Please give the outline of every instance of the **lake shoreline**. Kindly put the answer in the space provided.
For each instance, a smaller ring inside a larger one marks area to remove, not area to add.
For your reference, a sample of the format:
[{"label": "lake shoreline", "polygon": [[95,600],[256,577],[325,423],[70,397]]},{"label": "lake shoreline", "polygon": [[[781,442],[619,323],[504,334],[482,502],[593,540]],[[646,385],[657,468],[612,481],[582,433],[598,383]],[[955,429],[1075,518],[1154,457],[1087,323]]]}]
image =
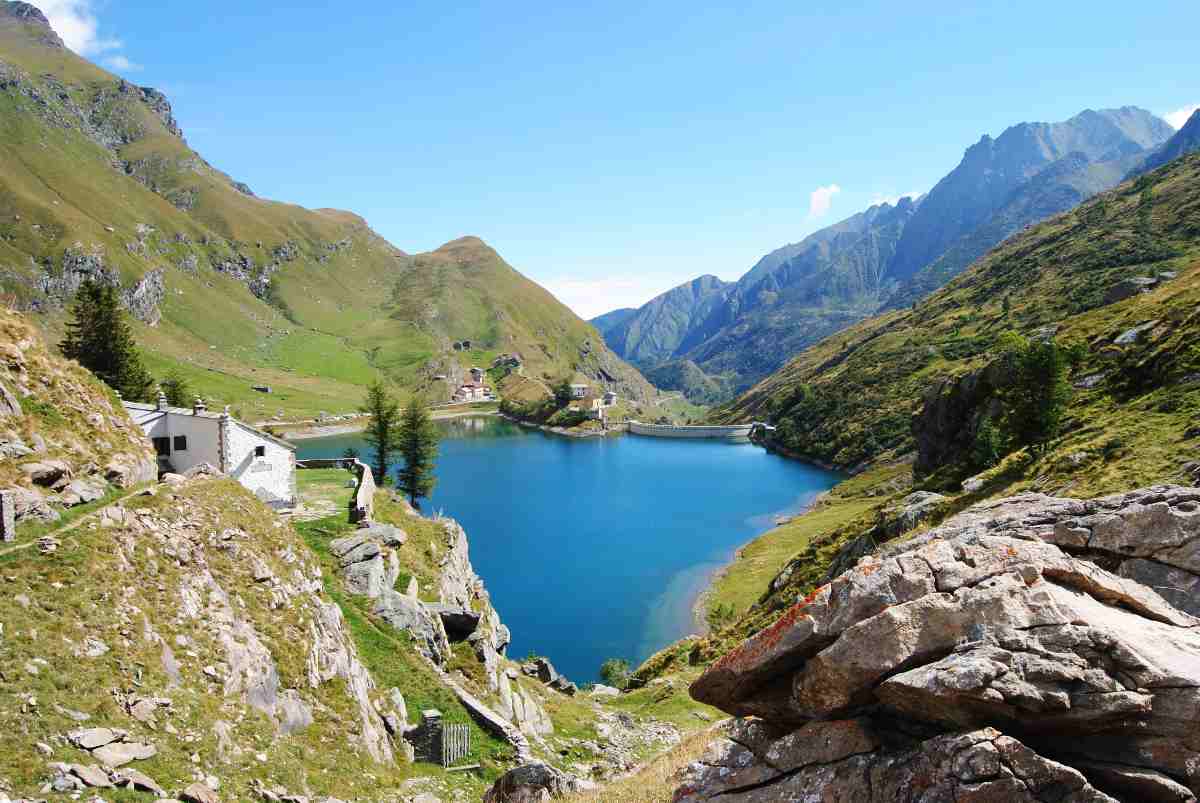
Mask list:
[{"label": "lake shoreline", "polygon": [[[365,417],[358,421],[325,425],[313,423],[300,425],[297,429],[289,429],[282,432],[281,436],[286,440],[307,440],[342,435],[354,434],[366,430],[367,422]],[[431,410],[431,420],[449,420],[458,418],[496,416],[503,415],[496,410],[469,410],[459,411]],[[266,426],[272,426],[269,422]]]},{"label": "lake shoreline", "polygon": [[[728,559],[721,565],[710,572],[706,583],[701,591],[696,595],[691,608],[694,625],[701,636],[706,636],[712,631],[707,619],[708,602],[716,585],[741,558],[744,550],[786,522],[779,522],[733,550]],[[787,517],[788,521],[806,515],[814,510],[816,506],[828,491],[816,495],[794,514]]]},{"label": "lake shoreline", "polygon": [[[469,534],[472,562],[514,635],[513,652],[549,655],[561,673],[584,680],[595,679],[598,668],[608,657],[640,659],[705,628],[701,595],[712,586],[717,572],[736,558],[736,548],[750,542],[838,481],[836,476],[770,455],[757,446],[696,439],[602,437],[603,430],[562,432],[498,415],[452,408],[458,419],[439,422],[438,482],[428,506],[458,520]],[[363,452],[369,449],[360,433],[297,441],[298,458],[334,459],[350,448]],[[536,592],[528,579],[536,565]],[[576,637],[582,627],[590,638]]]},{"label": "lake shoreline", "polygon": [[586,430],[578,431],[559,427],[555,427],[524,420],[502,412],[494,413],[510,422],[526,428],[535,429],[552,434],[564,437],[580,439],[604,437],[623,434],[623,430],[616,429],[608,430]]}]

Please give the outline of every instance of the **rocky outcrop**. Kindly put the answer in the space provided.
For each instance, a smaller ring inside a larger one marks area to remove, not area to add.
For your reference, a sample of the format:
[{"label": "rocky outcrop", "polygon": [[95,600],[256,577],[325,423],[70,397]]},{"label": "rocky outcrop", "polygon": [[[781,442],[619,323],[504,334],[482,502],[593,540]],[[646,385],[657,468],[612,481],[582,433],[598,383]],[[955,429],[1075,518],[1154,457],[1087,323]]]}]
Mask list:
[{"label": "rocky outcrop", "polygon": [[740,722],[729,736],[713,743],[702,760],[685,768],[673,803],[698,803],[712,800],[772,803],[785,800],[878,801],[972,801],[976,803],[1106,803],[1114,800],[1092,787],[1079,771],[1040,756],[1019,741],[990,728],[959,734],[907,740],[879,732],[866,720],[838,720],[812,723],[799,730],[773,740],[767,731]]},{"label": "rocky outcrop", "polygon": [[907,542],[890,545],[787,611],[778,621],[725,656],[692,685],[692,696],[738,716],[762,718],[743,726],[759,736],[731,740],[742,745],[694,768],[677,800],[761,801],[783,799],[801,789],[829,798],[870,801],[963,799],[980,800],[1193,800],[1200,789],[1200,748],[1193,725],[1200,714],[1200,622],[1133,577],[1154,578],[1140,561],[1190,574],[1200,543],[1200,489],[1162,487],[1084,502],[1028,494],[976,507]]},{"label": "rocky outcrop", "polygon": [[34,5],[18,0],[0,4],[0,24],[26,24],[38,30],[39,41],[48,46],[56,48],[65,48],[64,42],[53,29],[47,17]]},{"label": "rocky outcrop", "polygon": [[132,315],[139,320],[151,326],[157,325],[161,318],[159,306],[165,296],[164,271],[161,267],[146,272],[142,278],[121,293],[121,299]]},{"label": "rocky outcrop", "polygon": [[931,473],[944,465],[960,461],[969,455],[981,423],[985,420],[996,418],[1000,412],[1000,403],[995,391],[1005,382],[1003,365],[998,363],[945,380],[929,388],[924,397],[922,407],[912,418],[912,432],[917,448],[917,458],[914,464],[914,471],[918,476]]},{"label": "rocky outcrop", "polygon": [[513,769],[502,775],[484,795],[482,803],[541,803],[552,798],[559,798],[572,793],[585,790],[591,786],[542,762],[533,762]]},{"label": "rocky outcrop", "polygon": [[157,468],[152,449],[142,433],[103,385],[84,369],[51,353],[20,316],[0,310],[0,458],[0,489],[13,489],[17,521],[28,518],[51,522],[59,516],[57,509],[100,499],[113,486],[125,488],[157,478]]}]

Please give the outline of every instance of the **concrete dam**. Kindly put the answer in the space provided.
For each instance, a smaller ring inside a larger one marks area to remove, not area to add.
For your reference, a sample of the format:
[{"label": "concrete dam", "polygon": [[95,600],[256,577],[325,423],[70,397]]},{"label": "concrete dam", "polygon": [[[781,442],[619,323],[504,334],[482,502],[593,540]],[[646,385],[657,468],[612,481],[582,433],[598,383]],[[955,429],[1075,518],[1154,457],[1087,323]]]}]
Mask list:
[{"label": "concrete dam", "polygon": [[684,439],[713,439],[740,442],[747,442],[754,427],[762,425],[754,423],[749,424],[722,426],[648,424],[636,421],[628,421],[629,433],[643,436]]}]

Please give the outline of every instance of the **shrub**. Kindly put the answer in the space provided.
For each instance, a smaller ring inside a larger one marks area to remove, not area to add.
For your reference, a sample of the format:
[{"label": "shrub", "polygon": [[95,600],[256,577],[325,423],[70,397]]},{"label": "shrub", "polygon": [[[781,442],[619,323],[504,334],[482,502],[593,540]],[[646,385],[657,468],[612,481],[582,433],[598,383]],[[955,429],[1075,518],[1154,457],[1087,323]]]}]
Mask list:
[{"label": "shrub", "polygon": [[602,663],[599,672],[601,678],[605,684],[623,690],[628,684],[631,672],[630,664],[627,660],[619,658],[609,658]]}]

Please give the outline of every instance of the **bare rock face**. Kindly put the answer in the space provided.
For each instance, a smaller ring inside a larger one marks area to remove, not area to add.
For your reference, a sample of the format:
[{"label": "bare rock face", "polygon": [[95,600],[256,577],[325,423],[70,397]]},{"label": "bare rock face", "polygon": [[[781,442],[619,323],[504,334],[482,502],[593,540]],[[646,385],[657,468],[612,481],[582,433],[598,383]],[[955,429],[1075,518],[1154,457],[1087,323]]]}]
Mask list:
[{"label": "bare rock face", "polygon": [[683,771],[683,783],[674,796],[675,803],[698,803],[715,799],[753,803],[818,800],[890,803],[894,801],[971,801],[975,803],[1102,803],[1115,799],[1094,789],[1079,771],[1042,757],[1018,741],[990,728],[960,734],[939,736],[906,745],[893,739],[892,745],[858,721],[815,722],[776,741],[747,745],[734,740],[738,735],[716,742],[702,761],[692,764]]},{"label": "bare rock face", "polygon": [[[692,685],[693,697],[740,716],[757,716],[775,736],[775,748],[732,754],[695,770],[690,800],[747,801],[793,799],[785,789],[826,789],[833,800],[1101,800],[1192,801],[1200,788],[1200,621],[1134,578],[1193,571],[1200,541],[1200,489],[1163,487],[1087,502],[1026,495],[979,506],[908,542],[889,546],[793,607],[777,623],[738,646]],[[808,749],[845,731],[830,732],[831,723],[854,720],[852,747],[814,760],[815,770],[782,758],[788,738]],[[1040,772],[1063,776],[1048,793],[1029,779]],[[965,785],[981,786],[976,797],[952,791]],[[709,793],[719,775],[726,791]],[[902,780],[913,771],[922,783]]]}]

